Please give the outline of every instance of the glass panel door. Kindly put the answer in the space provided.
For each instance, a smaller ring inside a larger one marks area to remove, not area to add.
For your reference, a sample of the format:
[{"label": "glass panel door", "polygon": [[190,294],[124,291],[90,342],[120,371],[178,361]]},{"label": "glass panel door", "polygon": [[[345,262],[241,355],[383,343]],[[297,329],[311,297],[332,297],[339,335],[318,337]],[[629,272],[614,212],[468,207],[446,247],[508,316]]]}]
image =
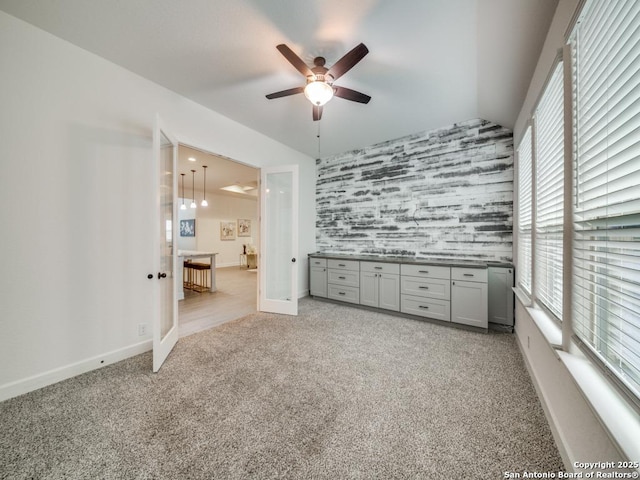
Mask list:
[{"label": "glass panel door", "polygon": [[290,166],[263,168],[261,172],[261,233],[260,290],[260,301],[259,310],[293,315],[297,315],[298,259],[298,167]]},{"label": "glass panel door", "polygon": [[154,146],[157,177],[157,213],[158,219],[156,232],[158,240],[158,269],[157,276],[158,288],[156,305],[157,311],[155,318],[153,336],[153,371],[157,372],[178,340],[178,323],[175,277],[175,266],[174,243],[176,227],[175,222],[175,180],[177,144],[162,128],[158,119],[154,135]]}]

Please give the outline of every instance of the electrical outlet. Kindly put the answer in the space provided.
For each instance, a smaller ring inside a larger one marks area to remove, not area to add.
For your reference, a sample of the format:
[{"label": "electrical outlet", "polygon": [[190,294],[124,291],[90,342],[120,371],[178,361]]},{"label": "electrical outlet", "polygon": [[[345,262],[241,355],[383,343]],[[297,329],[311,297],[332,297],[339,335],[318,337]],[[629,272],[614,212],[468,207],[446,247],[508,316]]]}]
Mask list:
[{"label": "electrical outlet", "polygon": [[148,325],[145,323],[140,323],[138,326],[138,335],[141,336],[146,336],[148,333]]}]

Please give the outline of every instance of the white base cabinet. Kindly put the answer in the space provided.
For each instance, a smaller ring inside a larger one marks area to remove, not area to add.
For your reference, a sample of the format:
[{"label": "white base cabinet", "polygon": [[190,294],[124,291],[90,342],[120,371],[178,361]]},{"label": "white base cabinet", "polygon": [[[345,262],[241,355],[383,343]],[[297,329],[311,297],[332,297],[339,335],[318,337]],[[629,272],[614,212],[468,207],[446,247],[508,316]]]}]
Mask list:
[{"label": "white base cabinet", "polygon": [[327,264],[327,280],[328,284],[327,291],[327,297],[331,299],[358,304],[360,301],[360,277],[359,273],[360,267],[360,262],[352,260],[342,260],[328,259]]},{"label": "white base cabinet", "polygon": [[[425,264],[419,264],[412,261],[405,263],[394,261],[367,261],[362,259],[337,256],[312,256],[310,260],[310,292],[312,296],[321,297],[344,302],[404,313],[410,315],[475,327],[488,330],[488,269],[481,264],[468,267]],[[508,304],[500,313],[509,309]]]},{"label": "white base cabinet", "polygon": [[489,277],[488,284],[488,305],[489,323],[493,323],[497,325],[502,325],[512,329],[514,324],[514,294],[512,288],[514,285],[514,272],[513,268],[507,267],[489,267],[488,272]]},{"label": "white base cabinet", "polygon": [[361,262],[360,267],[360,304],[373,307],[395,311],[400,311],[400,265],[389,263]]},{"label": "white base cabinet", "polygon": [[463,268],[452,268],[451,293],[451,321],[455,323],[488,329],[488,295],[487,270]]},{"label": "white base cabinet", "polygon": [[311,258],[309,264],[310,266],[309,271],[310,295],[320,297],[327,297],[327,259],[321,258]]},{"label": "white base cabinet", "polygon": [[450,267],[417,265],[401,265],[401,312],[448,322],[451,318],[450,303],[450,277],[451,271]]}]

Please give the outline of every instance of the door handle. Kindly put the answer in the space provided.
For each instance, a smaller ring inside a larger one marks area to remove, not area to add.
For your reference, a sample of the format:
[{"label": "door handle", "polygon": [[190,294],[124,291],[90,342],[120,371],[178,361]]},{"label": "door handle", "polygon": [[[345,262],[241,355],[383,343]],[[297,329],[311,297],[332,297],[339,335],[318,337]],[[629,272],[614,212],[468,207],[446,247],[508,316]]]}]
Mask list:
[{"label": "door handle", "polygon": [[167,274],[163,272],[158,272],[158,279],[162,278],[166,278],[167,276]]}]

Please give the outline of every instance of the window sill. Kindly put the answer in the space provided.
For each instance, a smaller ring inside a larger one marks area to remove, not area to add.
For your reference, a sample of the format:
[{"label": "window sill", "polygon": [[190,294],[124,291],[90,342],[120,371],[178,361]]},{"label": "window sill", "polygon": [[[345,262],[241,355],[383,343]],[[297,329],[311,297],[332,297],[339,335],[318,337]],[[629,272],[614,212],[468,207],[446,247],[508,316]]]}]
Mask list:
[{"label": "window sill", "polygon": [[572,343],[571,352],[560,351],[556,352],[562,362],[570,373],[585,398],[619,449],[628,460],[635,461],[640,460],[640,418],[634,408],[624,396],[611,383],[600,369]]},{"label": "window sill", "polygon": [[640,418],[634,407],[616,388],[607,378],[605,373],[586,356],[572,340],[570,352],[562,351],[562,328],[542,310],[531,306],[529,298],[519,288],[514,288],[517,299],[524,306],[534,323],[553,349],[557,356],[566,368],[576,384],[579,390],[623,456],[631,461],[638,461],[640,457],[640,444],[637,440],[640,436]]},{"label": "window sill", "polygon": [[542,310],[531,306],[531,302],[527,295],[523,291],[516,287],[513,290],[518,300],[524,306],[528,313],[532,318],[535,324],[552,348],[557,349],[562,348],[562,331],[561,326]]}]

